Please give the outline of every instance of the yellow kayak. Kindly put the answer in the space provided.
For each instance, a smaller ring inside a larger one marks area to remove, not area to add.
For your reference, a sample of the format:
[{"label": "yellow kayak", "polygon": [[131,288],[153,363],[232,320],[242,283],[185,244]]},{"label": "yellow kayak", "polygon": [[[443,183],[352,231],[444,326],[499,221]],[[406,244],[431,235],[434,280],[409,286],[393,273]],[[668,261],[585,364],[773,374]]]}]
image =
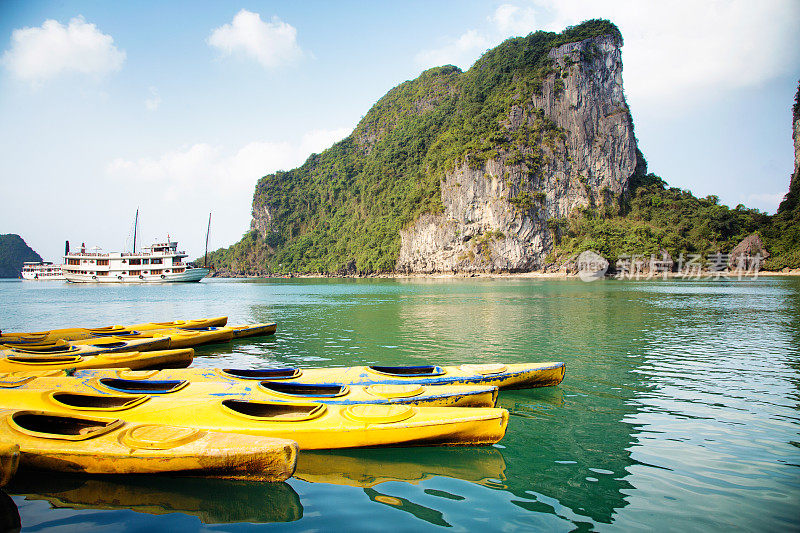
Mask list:
[{"label": "yellow kayak", "polygon": [[112,337],[79,341],[66,341],[60,340],[52,342],[37,344],[5,345],[0,346],[0,357],[35,354],[50,355],[78,355],[86,357],[106,353],[158,350],[170,348],[170,339],[165,336],[152,337],[130,338]]},{"label": "yellow kayak", "polygon": [[91,328],[68,328],[56,329],[38,332],[0,333],[0,343],[13,342],[39,343],[60,340],[81,340],[93,338],[97,336],[106,336],[133,331],[148,331],[172,328],[196,328],[225,326],[227,322],[227,317],[216,317],[214,318],[170,321],[171,322],[151,322],[126,326],[119,325]]},{"label": "yellow kayak", "polygon": [[168,328],[148,330],[143,331],[132,329],[114,333],[113,336],[129,338],[143,338],[149,336],[167,335],[172,337],[172,347],[190,347],[203,344],[221,342],[227,342],[234,339],[257,336],[265,336],[275,334],[277,323],[268,323],[266,324],[258,324],[227,326],[213,326],[189,328]]},{"label": "yellow kayak", "polygon": [[[539,363],[496,364],[466,364],[458,366],[407,366],[403,367],[371,366],[312,368],[305,369],[288,367],[288,368],[240,369],[188,368],[143,374],[129,373],[126,379],[180,380],[195,381],[225,381],[229,383],[261,381],[296,381],[311,384],[333,384],[366,385],[375,384],[466,385],[496,386],[502,389],[545,387],[557,385],[564,379],[565,367],[564,362],[545,362]],[[109,371],[89,371],[75,374],[79,377],[109,377]]]},{"label": "yellow kayak", "polygon": [[20,353],[0,358],[0,372],[21,372],[57,370],[117,368],[141,369],[176,368],[186,367],[192,362],[194,355],[194,349],[184,349],[180,350],[165,350],[145,352],[134,352],[102,353],[98,355],[88,357],[74,353]]},{"label": "yellow kayak", "polygon": [[[5,389],[16,388],[63,391],[96,394],[161,394],[173,397],[202,396],[209,398],[235,398],[256,401],[287,402],[314,402],[343,405],[364,404],[403,404],[423,406],[494,407],[497,403],[498,387],[486,386],[428,386],[412,384],[400,385],[322,385],[293,382],[274,382],[270,381],[229,383],[221,381],[193,382],[174,380],[133,380],[122,377],[81,378],[65,375],[62,371],[60,376],[23,373],[0,374],[0,387]],[[117,376],[126,376],[130,371],[119,369],[115,371]]]},{"label": "yellow kayak", "polygon": [[[232,328],[211,326],[211,327],[196,329],[188,329],[174,328],[142,332],[134,330],[114,334],[114,338],[124,338],[132,341],[136,340],[157,339],[168,339],[168,344],[170,348],[186,348],[193,347],[205,344],[228,342],[233,339],[234,332]],[[76,341],[78,343],[83,343],[94,342],[90,340]]]},{"label": "yellow kayak", "polygon": [[274,334],[277,328],[277,324],[273,322],[274,323],[266,323],[242,325],[227,326],[233,330],[233,338],[236,339],[257,336],[266,336]]},{"label": "yellow kayak", "polygon": [[293,441],[210,431],[165,425],[143,425],[131,424],[113,417],[100,417],[78,413],[61,413],[32,410],[0,410],[0,442],[14,442],[20,446],[20,466],[48,470],[97,474],[171,473],[257,479],[268,481],[283,481],[292,475],[296,464],[297,446]]},{"label": "yellow kayak", "polygon": [[52,412],[67,415],[72,414],[112,416],[133,424],[161,424],[193,427],[202,430],[228,432],[273,437],[288,437],[297,442],[301,449],[325,449],[390,445],[475,445],[496,443],[503,437],[508,421],[508,413],[504,408],[418,407],[406,405],[328,405],[320,403],[259,402],[225,397],[210,399],[206,396],[130,395],[93,394],[29,389],[4,389],[0,395],[0,407]]},{"label": "yellow kayak", "polygon": [[9,482],[16,472],[18,467],[20,454],[19,445],[12,441],[0,440],[0,487],[4,486]]}]

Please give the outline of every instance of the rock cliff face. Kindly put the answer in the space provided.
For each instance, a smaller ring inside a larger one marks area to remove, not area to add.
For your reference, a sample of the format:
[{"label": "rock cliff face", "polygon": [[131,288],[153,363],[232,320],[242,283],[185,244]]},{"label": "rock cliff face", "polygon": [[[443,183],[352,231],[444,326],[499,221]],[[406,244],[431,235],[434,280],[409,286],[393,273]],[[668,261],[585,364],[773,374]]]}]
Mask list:
[{"label": "rock cliff face", "polygon": [[560,222],[578,208],[611,203],[626,193],[631,177],[645,171],[645,164],[637,149],[631,117],[623,94],[621,54],[618,41],[612,35],[601,35],[555,48],[548,53],[554,67],[534,95],[512,106],[503,124],[510,136],[544,121],[555,125],[554,130],[539,143],[498,150],[497,155],[475,168],[468,160],[444,176],[441,183],[442,214],[424,214],[401,231],[401,244],[396,270],[405,272],[522,271],[541,269],[560,229]]}]

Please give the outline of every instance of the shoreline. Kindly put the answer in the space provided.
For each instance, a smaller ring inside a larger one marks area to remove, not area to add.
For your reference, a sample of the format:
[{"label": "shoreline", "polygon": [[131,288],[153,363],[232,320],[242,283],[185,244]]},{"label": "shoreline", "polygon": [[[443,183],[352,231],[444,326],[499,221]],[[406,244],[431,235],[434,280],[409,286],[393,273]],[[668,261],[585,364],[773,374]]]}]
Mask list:
[{"label": "shoreline", "polygon": [[[477,278],[490,279],[545,279],[568,280],[582,280],[578,273],[554,272],[535,272],[501,273],[478,272],[462,273],[384,273],[364,275],[350,274],[297,273],[283,276],[232,275],[212,276],[206,279],[223,279],[473,279]],[[704,271],[697,275],[686,275],[675,272],[650,276],[646,273],[635,275],[629,275],[619,278],[615,275],[608,275],[601,278],[607,280],[618,279],[624,281],[647,281],[661,279],[680,279],[690,281],[701,281],[713,279],[726,280],[751,280],[763,277],[795,277],[800,276],[800,268],[785,272],[781,271],[760,271],[755,274],[739,274],[735,272],[725,272],[721,273]]]}]

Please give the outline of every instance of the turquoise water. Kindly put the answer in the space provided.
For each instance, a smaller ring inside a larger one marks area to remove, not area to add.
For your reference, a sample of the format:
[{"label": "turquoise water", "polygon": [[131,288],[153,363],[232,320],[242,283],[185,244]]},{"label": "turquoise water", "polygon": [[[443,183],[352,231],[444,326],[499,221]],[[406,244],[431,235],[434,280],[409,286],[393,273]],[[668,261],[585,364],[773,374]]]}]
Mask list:
[{"label": "turquoise water", "polygon": [[199,284],[156,286],[77,286],[60,283],[0,282],[0,328],[7,331],[228,315],[231,323],[278,321],[276,336],[199,349],[196,365],[250,367],[487,362],[566,361],[566,380],[556,388],[501,392],[500,403],[512,413],[507,435],[498,446],[475,448],[401,448],[301,454],[297,476],[279,485],[168,477],[101,479],[51,475],[17,478],[0,499],[0,514],[13,520],[18,511],[24,531],[92,529],[115,531],[179,530],[248,531],[257,527],[277,527],[291,531],[384,529],[406,531],[447,528],[455,531],[496,530],[717,530],[774,531],[800,528],[800,278],[764,278],[753,281],[605,281],[590,283],[550,280],[342,280],[210,281]]}]

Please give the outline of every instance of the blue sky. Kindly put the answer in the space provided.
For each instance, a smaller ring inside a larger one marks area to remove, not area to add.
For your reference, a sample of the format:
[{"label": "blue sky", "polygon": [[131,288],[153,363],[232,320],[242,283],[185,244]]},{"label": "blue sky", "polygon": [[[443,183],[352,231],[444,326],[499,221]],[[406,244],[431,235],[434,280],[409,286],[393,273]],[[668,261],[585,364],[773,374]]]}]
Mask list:
[{"label": "blue sky", "polygon": [[624,84],[640,144],[651,169],[674,186],[691,189],[697,195],[717,194],[729,206],[740,203],[772,213],[787,190],[793,159],[789,111],[800,74],[800,3],[794,0],[709,2],[632,0],[376,2],[0,2],[0,192],[4,200],[0,216],[0,233],[17,233],[46,258],[58,260],[65,240],[115,250],[128,246],[134,211],[141,208],[141,245],[170,234],[193,256],[202,254],[208,211],[213,211],[211,249],[232,244],[248,229],[253,188],[260,175],[293,167],[348,134],[373,103],[395,85],[434,65],[452,63],[465,69],[487,49],[507,38],[540,29],[557,31],[591,17],[606,17],[619,25],[624,37]]}]

